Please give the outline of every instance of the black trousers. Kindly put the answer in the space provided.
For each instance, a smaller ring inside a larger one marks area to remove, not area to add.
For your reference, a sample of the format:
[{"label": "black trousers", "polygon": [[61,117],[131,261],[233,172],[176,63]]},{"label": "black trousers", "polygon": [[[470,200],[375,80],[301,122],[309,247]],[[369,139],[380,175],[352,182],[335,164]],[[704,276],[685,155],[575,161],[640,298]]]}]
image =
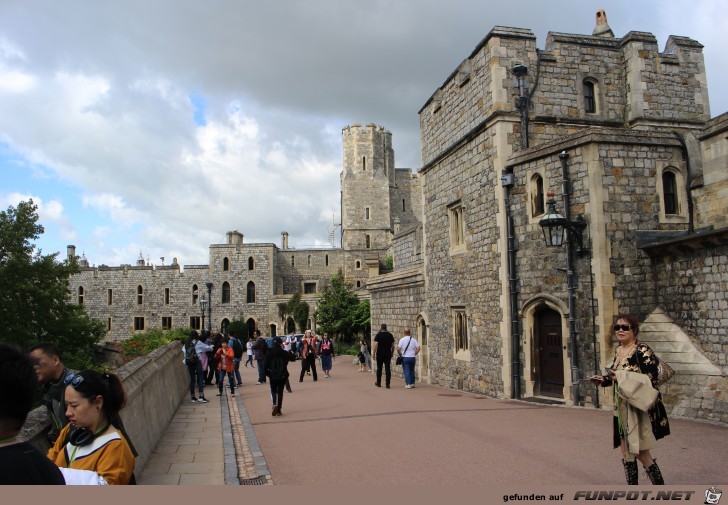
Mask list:
[{"label": "black trousers", "polygon": [[270,383],[270,390],[272,405],[277,406],[282,410],[283,397],[283,393],[286,382],[275,382],[271,380]]},{"label": "black trousers", "polygon": [[314,381],[317,381],[316,357],[314,356],[310,358],[306,358],[302,360],[302,366],[299,381],[302,381],[306,373],[310,368]]},{"label": "black trousers", "polygon": [[383,357],[381,358],[377,355],[376,361],[377,365],[376,376],[376,383],[381,384],[382,371],[382,367],[386,368],[385,369],[385,375],[386,385],[389,386],[391,381],[391,356]]}]

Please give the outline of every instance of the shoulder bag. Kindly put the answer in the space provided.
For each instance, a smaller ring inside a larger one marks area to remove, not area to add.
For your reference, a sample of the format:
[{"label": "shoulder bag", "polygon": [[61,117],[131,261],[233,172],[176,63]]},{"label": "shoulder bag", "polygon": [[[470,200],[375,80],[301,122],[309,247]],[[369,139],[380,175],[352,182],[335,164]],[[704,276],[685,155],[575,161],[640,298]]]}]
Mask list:
[{"label": "shoulder bag", "polygon": [[396,360],[396,365],[402,365],[403,363],[403,355],[407,350],[412,341],[412,337],[410,335],[410,340],[409,340],[407,345],[405,349],[402,353],[402,354],[397,357]]}]

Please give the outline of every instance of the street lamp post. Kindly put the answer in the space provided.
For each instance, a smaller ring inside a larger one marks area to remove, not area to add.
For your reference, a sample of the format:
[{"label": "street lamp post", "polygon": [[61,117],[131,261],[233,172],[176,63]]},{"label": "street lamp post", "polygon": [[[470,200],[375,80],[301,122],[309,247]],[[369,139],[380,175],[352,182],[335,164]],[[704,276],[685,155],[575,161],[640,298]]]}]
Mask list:
[{"label": "street lamp post", "polygon": [[570,198],[571,190],[567,162],[569,155],[564,151],[558,155],[562,165],[562,200],[564,207],[564,215],[560,214],[555,207],[554,193],[548,193],[547,210],[539,223],[542,228],[547,247],[560,247],[564,241],[566,235],[567,257],[566,269],[567,277],[569,334],[571,354],[571,382],[572,398],[575,404],[580,404],[579,382],[580,378],[576,323],[576,292],[578,285],[574,270],[575,254],[582,255],[587,252],[583,242],[583,232],[587,224],[581,215],[572,221],[570,217]]},{"label": "street lamp post", "polygon": [[206,285],[208,293],[208,308],[207,306],[208,312],[208,330],[211,334],[211,291],[213,284],[212,282],[207,282]]},{"label": "street lamp post", "polygon": [[201,297],[199,301],[199,305],[201,313],[202,320],[201,329],[204,330],[205,326],[205,314],[207,311],[209,307],[209,301],[203,297]]}]

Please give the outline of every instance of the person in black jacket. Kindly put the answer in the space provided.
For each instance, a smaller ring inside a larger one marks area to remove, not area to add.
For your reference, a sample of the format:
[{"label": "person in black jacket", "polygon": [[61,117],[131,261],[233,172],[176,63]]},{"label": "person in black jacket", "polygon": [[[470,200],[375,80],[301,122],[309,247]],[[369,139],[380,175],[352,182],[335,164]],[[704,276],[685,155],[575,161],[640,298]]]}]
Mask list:
[{"label": "person in black jacket", "polygon": [[283,391],[289,376],[287,368],[288,362],[295,361],[296,357],[293,353],[282,348],[282,339],[279,337],[275,337],[272,342],[272,346],[267,352],[264,359],[263,368],[267,377],[270,379],[270,389],[272,405],[272,416],[278,416],[282,415]]}]

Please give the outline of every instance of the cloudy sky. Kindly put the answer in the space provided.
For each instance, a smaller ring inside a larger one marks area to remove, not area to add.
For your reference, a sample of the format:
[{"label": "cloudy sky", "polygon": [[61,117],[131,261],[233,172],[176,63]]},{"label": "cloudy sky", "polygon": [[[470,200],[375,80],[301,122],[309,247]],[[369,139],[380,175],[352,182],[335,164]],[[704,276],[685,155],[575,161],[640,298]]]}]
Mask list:
[{"label": "cloudy sky", "polygon": [[333,216],[339,214],[339,177],[342,157],[341,128],[351,123],[377,123],[392,131],[397,167],[420,166],[418,110],[495,24],[533,29],[541,49],[548,31],[592,34],[596,9],[604,7],[617,38],[632,30],[653,32],[662,50],[669,34],[688,36],[704,44],[712,116],[728,111],[728,96],[719,91],[728,76],[727,2],[721,0],[661,1],[524,0],[513,2],[485,0],[197,0],[0,0],[0,209],[33,197],[46,232],[37,244],[46,253],[59,251],[64,259],[66,244],[75,244],[93,265],[134,263],[140,253],[156,265],[178,256],[180,264],[208,264],[208,244],[224,242],[226,231],[238,229],[248,242],[280,242],[280,231],[289,231],[291,246],[325,245]]}]

